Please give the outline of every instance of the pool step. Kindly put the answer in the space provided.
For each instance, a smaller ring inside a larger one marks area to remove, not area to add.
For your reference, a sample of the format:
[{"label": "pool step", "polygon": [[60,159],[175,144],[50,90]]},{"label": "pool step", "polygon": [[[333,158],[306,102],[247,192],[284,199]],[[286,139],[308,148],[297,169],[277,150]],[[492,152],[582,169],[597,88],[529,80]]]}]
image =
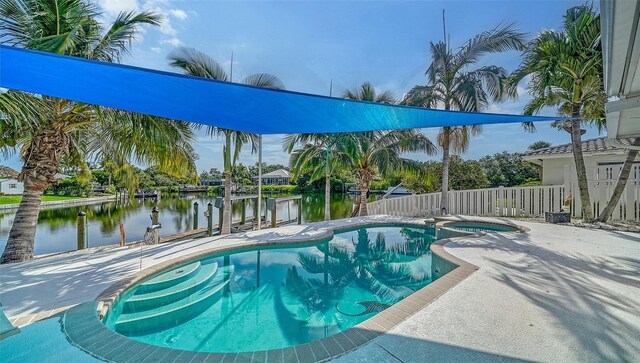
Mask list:
[{"label": "pool step", "polygon": [[178,284],[190,278],[194,275],[197,274],[201,266],[200,260],[186,265],[175,268],[165,273],[163,273],[146,281],[138,286],[136,293],[146,293],[165,289]]},{"label": "pool step", "polygon": [[196,273],[191,275],[191,277],[176,284],[163,289],[154,291],[140,293],[137,290],[135,294],[125,301],[123,308],[123,313],[130,313],[153,309],[161,306],[166,305],[187,297],[206,284],[218,273],[218,264],[215,262],[207,264],[201,264]]},{"label": "pool step", "polygon": [[153,309],[137,312],[121,314],[114,325],[117,332],[129,335],[144,334],[173,327],[191,319],[205,311],[214,303],[221,298],[223,293],[233,276],[234,269],[233,266],[219,267],[215,276],[209,280],[209,283],[203,285],[196,291],[186,297],[171,303]]}]

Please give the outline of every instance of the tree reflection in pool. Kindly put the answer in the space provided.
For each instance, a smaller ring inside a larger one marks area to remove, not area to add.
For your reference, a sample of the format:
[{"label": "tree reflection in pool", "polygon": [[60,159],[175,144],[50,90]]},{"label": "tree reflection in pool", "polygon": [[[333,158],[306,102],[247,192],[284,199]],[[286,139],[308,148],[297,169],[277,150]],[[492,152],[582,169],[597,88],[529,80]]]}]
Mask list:
[{"label": "tree reflection in pool", "polygon": [[[274,349],[301,344],[329,336],[354,326],[426,285],[432,281],[430,244],[434,239],[434,230],[418,227],[385,226],[364,228],[336,233],[331,240],[313,245],[255,250],[210,257],[200,261],[199,269],[218,266],[217,274],[181,300],[155,307],[150,305],[123,312],[128,299],[149,292],[135,288],[123,296],[105,320],[105,325],[137,340],[152,344],[187,350],[217,352],[236,352]],[[132,316],[154,315],[164,309],[199,300],[197,296],[204,296],[221,285],[220,293],[204,300],[181,313],[168,313],[165,319],[153,319],[126,329],[121,322]],[[198,272],[193,275],[194,281],[207,274]],[[183,285],[189,285],[188,279]]]}]

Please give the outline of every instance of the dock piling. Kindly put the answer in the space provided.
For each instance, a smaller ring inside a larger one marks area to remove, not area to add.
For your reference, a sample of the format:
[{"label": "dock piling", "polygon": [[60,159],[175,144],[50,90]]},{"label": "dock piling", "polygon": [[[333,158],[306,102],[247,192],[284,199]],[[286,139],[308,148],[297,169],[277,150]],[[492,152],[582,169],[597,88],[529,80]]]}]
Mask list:
[{"label": "dock piling", "polygon": [[194,230],[198,229],[199,224],[198,223],[198,214],[199,204],[196,200],[196,202],[194,202],[193,217],[194,217],[193,222],[193,228]]},{"label": "dock piling", "polygon": [[207,205],[207,234],[208,236],[212,236],[213,232],[213,205],[210,201]]},{"label": "dock piling", "polygon": [[241,218],[240,225],[244,225],[246,222],[246,199],[242,199],[241,202]]},{"label": "dock piling", "polygon": [[152,225],[158,225],[159,219],[159,210],[157,206],[156,206],[152,208],[151,219]]},{"label": "dock piling", "polygon": [[86,212],[80,211],[77,215],[77,250],[87,249],[87,221]]},{"label": "dock piling", "polygon": [[119,246],[121,247],[126,245],[126,239],[124,225],[123,223],[120,223],[120,230],[121,238]]}]

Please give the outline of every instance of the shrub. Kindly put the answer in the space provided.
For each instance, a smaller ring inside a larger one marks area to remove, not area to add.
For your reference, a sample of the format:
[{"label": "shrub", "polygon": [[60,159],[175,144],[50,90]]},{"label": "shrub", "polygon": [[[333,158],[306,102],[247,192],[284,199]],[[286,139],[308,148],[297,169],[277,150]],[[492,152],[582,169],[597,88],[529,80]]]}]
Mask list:
[{"label": "shrub", "polygon": [[372,181],[370,184],[370,190],[385,190],[389,188],[389,182],[385,180],[381,180],[383,181]]}]

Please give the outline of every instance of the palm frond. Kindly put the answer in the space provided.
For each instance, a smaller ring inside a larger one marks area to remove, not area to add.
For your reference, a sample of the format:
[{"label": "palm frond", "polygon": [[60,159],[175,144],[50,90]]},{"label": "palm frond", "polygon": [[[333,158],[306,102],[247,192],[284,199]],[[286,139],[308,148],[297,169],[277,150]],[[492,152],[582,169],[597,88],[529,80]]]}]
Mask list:
[{"label": "palm frond", "polygon": [[265,73],[260,73],[258,74],[250,75],[244,79],[242,83],[253,86],[265,88],[278,89],[284,89],[285,87],[282,81],[277,77],[273,75]]},{"label": "palm frond", "polygon": [[104,36],[90,50],[89,58],[109,62],[119,62],[122,54],[128,54],[129,45],[135,38],[139,26],[146,24],[154,26],[158,26],[161,22],[161,18],[158,14],[151,12],[134,13],[133,11],[120,13],[116,18]]},{"label": "palm frond", "polygon": [[211,79],[222,81],[227,81],[229,80],[228,76],[224,70],[214,59],[203,53],[193,48],[179,47],[169,54],[170,65],[174,67],[182,69],[188,75]]}]

